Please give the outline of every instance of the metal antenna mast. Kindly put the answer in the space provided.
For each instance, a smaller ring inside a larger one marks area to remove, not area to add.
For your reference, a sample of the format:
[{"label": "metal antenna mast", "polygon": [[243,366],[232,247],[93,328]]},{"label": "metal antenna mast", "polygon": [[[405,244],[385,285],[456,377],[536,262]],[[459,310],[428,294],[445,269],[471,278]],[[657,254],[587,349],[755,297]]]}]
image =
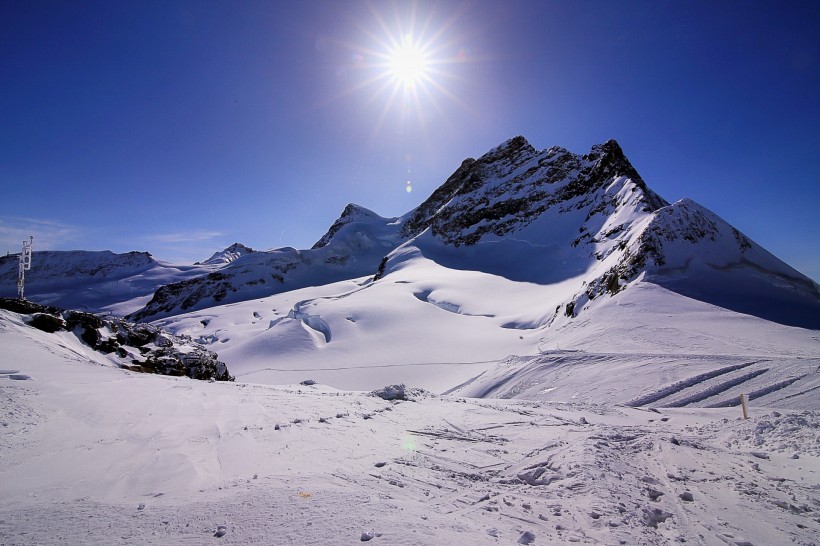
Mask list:
[{"label": "metal antenna mast", "polygon": [[30,236],[29,242],[23,241],[22,244],[22,251],[19,258],[18,279],[17,285],[19,298],[24,301],[24,294],[25,272],[26,271],[31,269],[32,250],[33,242],[33,236]]}]

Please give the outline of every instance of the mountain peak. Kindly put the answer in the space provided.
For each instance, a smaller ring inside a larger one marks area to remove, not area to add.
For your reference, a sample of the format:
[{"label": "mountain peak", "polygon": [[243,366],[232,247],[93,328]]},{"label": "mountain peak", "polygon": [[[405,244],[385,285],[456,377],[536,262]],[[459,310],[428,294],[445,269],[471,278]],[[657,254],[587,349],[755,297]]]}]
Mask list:
[{"label": "mountain peak", "polygon": [[595,163],[601,167],[611,166],[619,170],[623,174],[633,175],[637,176],[637,172],[626,157],[622,149],[616,140],[610,139],[603,143],[593,145],[589,153],[582,156],[586,160]]},{"label": "mountain peak", "polygon": [[324,247],[328,244],[336,233],[345,225],[355,222],[369,221],[383,219],[380,215],[362,206],[352,203],[348,203],[342,212],[340,216],[322,237],[312,246],[312,250]]},{"label": "mountain peak", "polygon": [[254,250],[240,243],[236,242],[221,251],[215,253],[207,260],[201,263],[205,265],[210,265],[227,264],[247,254],[252,254]]},{"label": "mountain peak", "polygon": [[618,142],[614,139],[609,139],[601,144],[597,144],[592,146],[592,151],[596,151],[599,150],[605,153],[609,153],[621,155],[624,155],[621,147]]},{"label": "mountain peak", "polygon": [[479,160],[483,162],[491,162],[505,159],[513,162],[520,158],[522,155],[531,154],[536,152],[535,148],[522,136],[518,135],[506,141],[483,155]]},{"label": "mountain peak", "polygon": [[410,214],[403,228],[403,235],[414,236],[431,226],[433,234],[456,246],[476,243],[484,237],[500,237],[529,225],[548,209],[575,210],[585,209],[591,215],[615,208],[617,199],[609,194],[613,183],[621,186],[630,182],[639,190],[631,204],[646,213],[668,204],[648,188],[625,156],[619,144],[612,139],[592,147],[588,154],[580,156],[558,146],[539,152],[522,136],[516,136],[489,151],[477,160],[467,160],[426,201]]}]

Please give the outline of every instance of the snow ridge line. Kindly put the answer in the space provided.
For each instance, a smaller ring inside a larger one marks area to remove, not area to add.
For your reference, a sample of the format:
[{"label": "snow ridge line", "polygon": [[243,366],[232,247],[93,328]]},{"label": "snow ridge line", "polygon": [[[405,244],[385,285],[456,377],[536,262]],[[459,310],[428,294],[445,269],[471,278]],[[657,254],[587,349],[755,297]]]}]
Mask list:
[{"label": "snow ridge line", "polygon": [[722,393],[731,388],[746,382],[769,371],[768,367],[750,372],[738,377],[711,387],[705,390],[678,401],[670,403],[667,407],[684,407],[704,400]]},{"label": "snow ridge line", "polygon": [[710,379],[744,368],[763,361],[759,360],[746,363],[724,367],[716,370],[697,375],[688,379],[677,382],[653,393],[638,398],[626,403],[625,406],[636,407],[646,405],[655,402]]}]

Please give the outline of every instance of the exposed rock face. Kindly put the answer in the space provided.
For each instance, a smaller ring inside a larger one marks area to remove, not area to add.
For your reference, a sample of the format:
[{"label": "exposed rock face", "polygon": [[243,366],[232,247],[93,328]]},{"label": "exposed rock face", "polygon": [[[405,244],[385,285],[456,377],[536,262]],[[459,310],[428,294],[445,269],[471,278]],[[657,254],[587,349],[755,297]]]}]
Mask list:
[{"label": "exposed rock face", "polygon": [[630,180],[641,195],[643,211],[653,211],[668,204],[648,188],[624,155],[619,145],[613,140],[594,146],[588,155],[579,156],[557,146],[538,153],[523,137],[518,136],[492,150],[476,161],[468,160],[426,201],[411,216],[404,225],[403,234],[416,235],[428,227],[445,243],[456,246],[475,244],[486,234],[502,236],[527,226],[549,209],[558,206],[564,210],[589,208],[588,216],[609,211],[619,204],[617,197],[602,190],[617,180]]},{"label": "exposed rock face", "polygon": [[224,362],[218,361],[218,355],[186,337],[175,336],[151,325],[130,323],[124,320],[78,311],[65,310],[10,298],[0,298],[0,308],[24,315],[29,315],[26,321],[30,326],[49,333],[64,331],[72,332],[95,351],[117,355],[121,367],[136,371],[174,376],[187,376],[194,379],[225,381],[234,381]]}]

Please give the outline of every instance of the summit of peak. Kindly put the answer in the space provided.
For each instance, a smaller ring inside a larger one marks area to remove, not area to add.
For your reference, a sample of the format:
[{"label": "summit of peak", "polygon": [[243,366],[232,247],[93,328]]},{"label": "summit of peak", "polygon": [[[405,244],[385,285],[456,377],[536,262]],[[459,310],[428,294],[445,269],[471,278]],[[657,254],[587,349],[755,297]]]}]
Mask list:
[{"label": "summit of peak", "polygon": [[589,153],[585,155],[586,159],[595,160],[602,156],[607,156],[625,159],[625,155],[621,147],[617,141],[613,139],[609,139],[603,143],[593,145]]},{"label": "summit of peak", "polygon": [[202,262],[201,263],[205,265],[217,265],[228,264],[245,255],[250,254],[255,252],[252,248],[248,247],[241,243],[235,242],[221,251],[214,253],[209,259]]},{"label": "summit of peak", "polygon": [[241,250],[249,252],[253,252],[253,249],[252,249],[241,243],[237,242],[236,242],[225,248],[224,250],[227,251],[234,251]]},{"label": "summit of peak", "polygon": [[528,141],[523,136],[519,135],[506,141],[492,149],[481,157],[481,161],[490,162],[505,158],[514,159],[524,153],[535,153],[536,151]]},{"label": "summit of peak", "polygon": [[379,217],[379,215],[373,211],[363,206],[359,205],[355,203],[348,203],[345,208],[341,213],[340,218],[361,217],[359,216],[370,217]]},{"label": "summit of peak", "polygon": [[333,224],[329,229],[311,248],[316,249],[324,247],[328,245],[334,236],[342,227],[355,222],[377,222],[385,219],[373,211],[355,203],[348,203],[337,220]]}]

